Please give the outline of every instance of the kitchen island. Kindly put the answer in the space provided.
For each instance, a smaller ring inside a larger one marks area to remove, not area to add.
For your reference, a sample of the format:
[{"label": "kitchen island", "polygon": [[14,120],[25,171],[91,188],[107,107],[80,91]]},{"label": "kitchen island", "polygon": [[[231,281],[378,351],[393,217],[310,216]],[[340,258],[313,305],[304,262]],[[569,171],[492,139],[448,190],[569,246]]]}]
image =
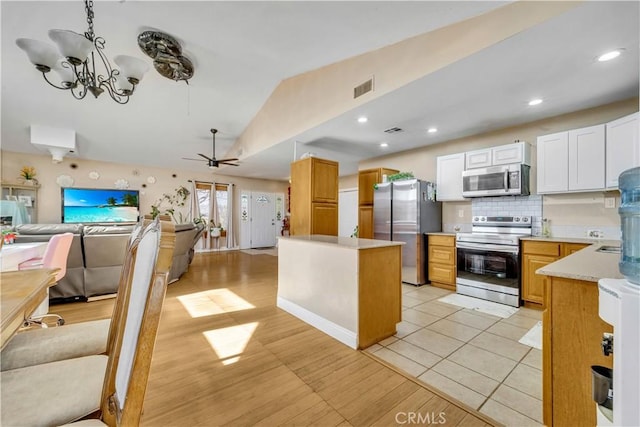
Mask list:
[{"label": "kitchen island", "polygon": [[278,243],[278,283],[277,306],[315,327],[354,349],[365,348],[396,333],[396,323],[401,321],[401,242],[319,235],[280,237]]},{"label": "kitchen island", "polygon": [[599,317],[599,307],[598,280],[604,278],[623,278],[617,269],[620,254],[598,251],[602,247],[619,245],[619,241],[599,241],[559,260],[538,269],[535,273],[545,276],[545,309],[543,313],[543,412],[544,424],[548,426],[596,425],[596,407],[592,398],[591,365],[600,365],[612,368],[612,357],[603,356],[601,345],[603,333],[612,333],[612,327]]}]

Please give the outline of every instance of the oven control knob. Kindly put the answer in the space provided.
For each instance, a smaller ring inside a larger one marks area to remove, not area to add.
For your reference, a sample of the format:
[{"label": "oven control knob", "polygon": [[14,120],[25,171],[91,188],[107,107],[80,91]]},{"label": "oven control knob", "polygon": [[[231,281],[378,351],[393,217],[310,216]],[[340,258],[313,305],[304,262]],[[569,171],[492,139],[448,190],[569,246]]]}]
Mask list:
[{"label": "oven control knob", "polygon": [[486,221],[486,217],[481,217],[481,221]]},{"label": "oven control knob", "polygon": [[514,221],[516,222],[520,222],[520,217],[514,217]]},{"label": "oven control knob", "polygon": [[528,217],[525,217],[521,220],[523,220],[523,222],[528,222]]},{"label": "oven control knob", "polygon": [[477,221],[476,222],[480,219],[478,217],[474,217],[473,220],[473,221]]}]

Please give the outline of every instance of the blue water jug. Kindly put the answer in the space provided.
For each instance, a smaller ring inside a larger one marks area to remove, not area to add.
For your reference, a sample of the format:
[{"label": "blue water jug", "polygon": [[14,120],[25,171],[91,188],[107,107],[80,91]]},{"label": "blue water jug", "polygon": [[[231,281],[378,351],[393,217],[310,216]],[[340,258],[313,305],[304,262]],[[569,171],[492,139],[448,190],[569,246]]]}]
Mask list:
[{"label": "blue water jug", "polygon": [[621,252],[619,267],[621,274],[625,276],[630,283],[640,286],[640,167],[636,167],[622,172],[619,178],[619,187],[621,194],[621,203],[619,209],[619,213],[621,220],[621,233],[622,237]]}]

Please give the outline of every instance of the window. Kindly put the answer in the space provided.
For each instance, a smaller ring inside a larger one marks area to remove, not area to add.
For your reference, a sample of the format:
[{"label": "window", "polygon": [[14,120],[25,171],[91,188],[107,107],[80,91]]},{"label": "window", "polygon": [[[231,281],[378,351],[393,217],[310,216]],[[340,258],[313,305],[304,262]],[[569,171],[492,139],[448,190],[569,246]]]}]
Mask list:
[{"label": "window", "polygon": [[[216,187],[216,199],[218,210],[218,217],[223,229],[227,229],[228,219],[228,194],[226,186],[217,184]],[[210,207],[210,194],[211,184],[203,183],[196,183],[196,189],[200,211],[206,222],[209,223],[211,218],[208,215]]]}]

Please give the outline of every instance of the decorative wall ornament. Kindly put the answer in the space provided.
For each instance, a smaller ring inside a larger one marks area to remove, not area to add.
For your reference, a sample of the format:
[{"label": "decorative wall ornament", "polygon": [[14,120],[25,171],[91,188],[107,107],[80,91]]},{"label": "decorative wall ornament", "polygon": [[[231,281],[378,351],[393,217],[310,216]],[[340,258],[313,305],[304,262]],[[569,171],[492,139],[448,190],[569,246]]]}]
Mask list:
[{"label": "decorative wall ornament", "polygon": [[73,185],[74,184],[74,180],[71,176],[64,174],[63,175],[59,175],[56,180],[56,183],[61,187],[69,187]]},{"label": "decorative wall ornament", "polygon": [[138,44],[141,50],[147,55],[153,59],[155,69],[164,77],[177,81],[183,80],[188,83],[188,80],[193,77],[194,69],[192,62],[186,57],[182,55],[182,49],[180,43],[173,37],[165,33],[157,31],[145,31],[138,35]]},{"label": "decorative wall ornament", "polygon": [[100,176],[98,172],[96,171],[91,171],[88,176],[89,176],[90,179],[94,180],[98,180]]},{"label": "decorative wall ornament", "polygon": [[128,189],[129,187],[129,183],[127,180],[123,179],[117,179],[114,184],[115,188],[120,189]]}]

